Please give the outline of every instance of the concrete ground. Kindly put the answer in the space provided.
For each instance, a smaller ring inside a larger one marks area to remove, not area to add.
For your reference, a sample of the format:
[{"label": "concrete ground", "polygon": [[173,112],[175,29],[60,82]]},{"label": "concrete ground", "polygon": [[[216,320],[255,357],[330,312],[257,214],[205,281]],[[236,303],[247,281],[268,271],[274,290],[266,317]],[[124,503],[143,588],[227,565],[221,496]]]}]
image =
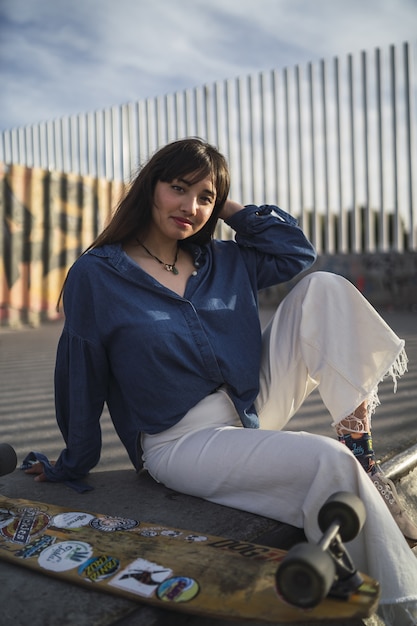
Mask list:
[{"label": "concrete ground", "polygon": [[[298,530],[261,517],[212,504],[174,492],[152,481],[146,473],[136,476],[105,412],[103,416],[103,452],[101,461],[88,480],[95,490],[81,495],[62,485],[37,483],[19,470],[0,478],[0,493],[8,497],[32,499],[75,508],[140,519],[243,540],[264,540],[284,548],[302,537]],[[47,323],[40,328],[15,331],[0,328],[0,443],[9,443],[15,448],[20,462],[29,451],[38,450],[55,459],[62,447],[62,440],[55,423],[52,380],[56,345],[61,329],[61,322]],[[227,622],[190,616],[152,608],[123,599],[68,585],[60,581],[0,561],[0,583],[1,623],[22,626],[53,626],[57,625],[98,626],[114,625],[127,626],[226,626]],[[410,513],[417,521],[417,314],[396,312],[390,313],[383,312],[384,319],[406,340],[410,360],[408,373],[399,383],[397,395],[393,395],[389,384],[385,381],[380,388],[381,405],[374,420],[374,444],[380,459],[401,490]],[[313,394],[302,410],[291,422],[290,429],[303,429],[332,436],[325,410],[317,394]],[[271,311],[262,311],[261,317],[264,324]],[[356,620],[348,623],[358,626],[364,622]],[[246,622],[236,621],[237,626]]]}]

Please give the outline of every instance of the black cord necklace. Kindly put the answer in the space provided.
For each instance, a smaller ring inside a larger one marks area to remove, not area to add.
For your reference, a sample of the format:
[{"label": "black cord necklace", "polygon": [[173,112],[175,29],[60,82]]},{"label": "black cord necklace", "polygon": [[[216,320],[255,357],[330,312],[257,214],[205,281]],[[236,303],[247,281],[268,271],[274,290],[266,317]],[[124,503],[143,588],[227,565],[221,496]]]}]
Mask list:
[{"label": "black cord necklace", "polygon": [[178,259],[179,248],[177,247],[175,258],[173,263],[171,264],[166,263],[150,252],[146,246],[140,241],[136,238],[137,243],[155,260],[160,264],[163,266],[166,271],[171,272],[175,275],[178,275],[179,273],[178,269],[176,267],[176,263]]}]

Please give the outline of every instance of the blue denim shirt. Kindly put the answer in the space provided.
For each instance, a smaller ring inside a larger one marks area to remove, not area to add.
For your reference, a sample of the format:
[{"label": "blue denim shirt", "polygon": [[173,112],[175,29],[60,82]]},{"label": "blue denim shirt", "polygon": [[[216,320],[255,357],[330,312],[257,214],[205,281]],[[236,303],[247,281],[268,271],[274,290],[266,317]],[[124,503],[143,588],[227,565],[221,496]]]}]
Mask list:
[{"label": "blue denim shirt", "polygon": [[117,432],[135,467],[140,468],[137,446],[139,433],[157,433],[174,425],[198,402],[221,386],[225,386],[245,427],[259,427],[253,403],[258,393],[261,334],[257,303],[258,290],[290,279],[315,262],[315,252],[294,219],[276,206],[249,206],[229,218],[228,223],[236,232],[235,240],[213,240],[203,248],[182,242],[192,254],[197,272],[190,277],[183,298],[162,285],[130,259],[118,243],[93,249],[79,258],[70,270],[64,293],[65,324],[58,346],[55,375],[56,416],[67,446],[60,456],[55,467],[46,469],[48,478],[55,481],[82,478],[98,463],[101,449],[100,415],[106,402]]}]

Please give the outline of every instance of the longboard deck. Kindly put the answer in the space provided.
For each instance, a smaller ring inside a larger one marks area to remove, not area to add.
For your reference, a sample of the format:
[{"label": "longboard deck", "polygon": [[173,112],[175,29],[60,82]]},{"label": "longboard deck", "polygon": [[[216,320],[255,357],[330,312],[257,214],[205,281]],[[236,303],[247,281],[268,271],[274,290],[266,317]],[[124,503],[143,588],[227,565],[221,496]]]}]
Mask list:
[{"label": "longboard deck", "polygon": [[313,609],[303,610],[289,606],[280,599],[275,589],[275,572],[286,551],[252,543],[192,532],[151,523],[70,509],[34,501],[9,499],[0,496],[0,559],[23,566],[68,582],[99,590],[163,608],[216,618],[254,619],[269,622],[322,622],[328,620],[369,617],[376,610],[379,596],[379,584],[369,577],[363,574],[364,584],[347,600],[327,598]]}]

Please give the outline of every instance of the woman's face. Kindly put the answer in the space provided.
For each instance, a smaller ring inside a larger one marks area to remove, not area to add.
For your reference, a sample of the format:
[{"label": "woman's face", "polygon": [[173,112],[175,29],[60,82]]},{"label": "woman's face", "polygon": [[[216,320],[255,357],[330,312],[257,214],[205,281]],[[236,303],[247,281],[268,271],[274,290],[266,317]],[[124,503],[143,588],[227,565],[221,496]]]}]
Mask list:
[{"label": "woman's face", "polygon": [[215,205],[216,191],[211,176],[194,183],[192,174],[180,179],[175,179],[170,182],[158,181],[155,187],[153,202],[151,229],[152,235],[167,239],[183,240],[200,231],[208,221]]}]

